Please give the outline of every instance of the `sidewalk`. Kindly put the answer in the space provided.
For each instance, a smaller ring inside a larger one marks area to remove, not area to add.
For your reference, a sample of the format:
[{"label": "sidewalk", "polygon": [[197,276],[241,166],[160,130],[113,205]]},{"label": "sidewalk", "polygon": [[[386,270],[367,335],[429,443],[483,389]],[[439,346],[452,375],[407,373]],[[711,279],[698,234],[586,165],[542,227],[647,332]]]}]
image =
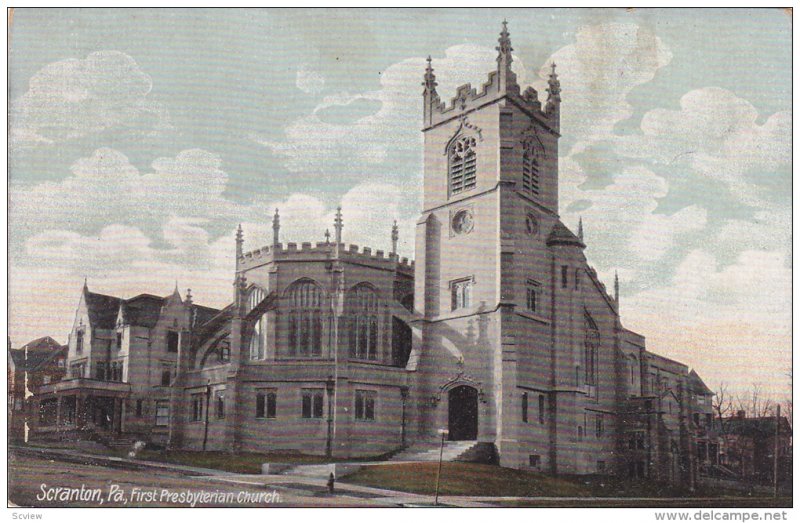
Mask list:
[{"label": "sidewalk", "polygon": [[[327,493],[327,479],[296,475],[271,475],[243,474],[190,466],[86,453],[69,449],[53,449],[37,447],[25,447],[11,446],[10,449],[20,454],[28,453],[42,457],[72,462],[102,464],[111,467],[145,469],[164,472],[176,472],[184,475],[202,477],[206,480],[230,484],[276,488],[303,495],[314,496]],[[365,499],[389,506],[433,506],[433,496],[394,491],[350,484],[338,480],[335,485],[335,496],[344,496]],[[440,496],[440,505],[455,507],[489,507],[493,505],[466,497],[448,497]]]}]

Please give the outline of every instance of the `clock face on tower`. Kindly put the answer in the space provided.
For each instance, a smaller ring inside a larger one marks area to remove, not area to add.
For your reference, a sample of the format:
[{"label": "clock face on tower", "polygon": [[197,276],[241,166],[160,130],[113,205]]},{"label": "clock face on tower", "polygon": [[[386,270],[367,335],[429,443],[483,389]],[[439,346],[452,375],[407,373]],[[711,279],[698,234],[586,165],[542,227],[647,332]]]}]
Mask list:
[{"label": "clock face on tower", "polygon": [[457,234],[465,234],[470,232],[474,225],[472,213],[467,210],[461,210],[455,214],[452,220],[452,230]]}]

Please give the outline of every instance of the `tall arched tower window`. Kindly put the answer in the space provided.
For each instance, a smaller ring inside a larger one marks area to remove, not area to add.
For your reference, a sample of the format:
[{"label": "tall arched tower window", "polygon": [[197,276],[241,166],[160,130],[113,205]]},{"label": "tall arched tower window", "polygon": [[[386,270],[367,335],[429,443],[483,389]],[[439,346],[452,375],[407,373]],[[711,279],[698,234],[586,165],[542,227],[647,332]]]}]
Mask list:
[{"label": "tall arched tower window", "polygon": [[540,193],[540,162],[542,152],[537,140],[529,139],[524,142],[522,169],[522,185],[523,191],[538,196]]},{"label": "tall arched tower window", "polygon": [[301,357],[319,357],[322,353],[322,316],[323,294],[322,289],[314,282],[310,280],[299,280],[291,285],[286,292],[288,308],[287,312],[288,322],[288,350],[291,355]]},{"label": "tall arched tower window", "polygon": [[596,385],[596,371],[597,357],[600,341],[599,331],[596,324],[589,314],[585,313],[585,330],[584,353],[585,383],[589,385]]},{"label": "tall arched tower window", "polygon": [[[266,336],[267,314],[265,313],[256,321],[254,325],[249,347],[249,356],[250,360],[263,360],[266,356]],[[266,298],[267,294],[265,290],[255,285],[250,291],[248,298],[246,314],[248,314],[262,302]]]},{"label": "tall arched tower window", "polygon": [[449,146],[448,151],[449,190],[451,196],[475,188],[476,184],[476,157],[475,150],[476,142],[474,137],[462,137],[457,139]]},{"label": "tall arched tower window", "polygon": [[349,293],[349,343],[351,356],[358,359],[376,360],[378,352],[378,301],[376,292],[370,285],[362,283],[355,286]]}]

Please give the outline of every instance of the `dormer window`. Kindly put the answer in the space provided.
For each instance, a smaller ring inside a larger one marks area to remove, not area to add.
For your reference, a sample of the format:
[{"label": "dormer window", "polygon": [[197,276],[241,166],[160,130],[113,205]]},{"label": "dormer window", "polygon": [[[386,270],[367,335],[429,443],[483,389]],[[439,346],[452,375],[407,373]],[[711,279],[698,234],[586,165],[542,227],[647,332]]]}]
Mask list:
[{"label": "dormer window", "polygon": [[116,347],[118,351],[122,348],[123,334],[122,332],[117,332],[116,335]]},{"label": "dormer window", "polygon": [[76,349],[75,349],[77,354],[81,354],[83,350],[84,335],[84,331],[80,330],[76,332]]},{"label": "dormer window", "polygon": [[450,147],[448,151],[448,157],[449,189],[451,196],[473,189],[476,185],[476,155],[474,151],[476,143],[475,138],[471,137],[462,137],[455,141]]}]

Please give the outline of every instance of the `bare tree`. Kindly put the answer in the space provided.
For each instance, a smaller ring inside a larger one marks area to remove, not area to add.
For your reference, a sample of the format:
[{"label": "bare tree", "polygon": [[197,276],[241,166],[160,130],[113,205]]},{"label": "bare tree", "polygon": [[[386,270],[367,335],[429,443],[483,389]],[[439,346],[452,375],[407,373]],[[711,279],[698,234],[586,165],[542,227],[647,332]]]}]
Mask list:
[{"label": "bare tree", "polygon": [[718,387],[712,403],[712,409],[719,422],[720,434],[726,434],[730,416],[732,415],[734,408],[733,402],[729,393],[727,384],[725,382],[721,382]]},{"label": "bare tree", "polygon": [[749,394],[737,395],[737,410],[744,411],[746,416],[757,418],[773,415],[775,407],[775,402],[764,393],[760,384],[754,383]]}]

